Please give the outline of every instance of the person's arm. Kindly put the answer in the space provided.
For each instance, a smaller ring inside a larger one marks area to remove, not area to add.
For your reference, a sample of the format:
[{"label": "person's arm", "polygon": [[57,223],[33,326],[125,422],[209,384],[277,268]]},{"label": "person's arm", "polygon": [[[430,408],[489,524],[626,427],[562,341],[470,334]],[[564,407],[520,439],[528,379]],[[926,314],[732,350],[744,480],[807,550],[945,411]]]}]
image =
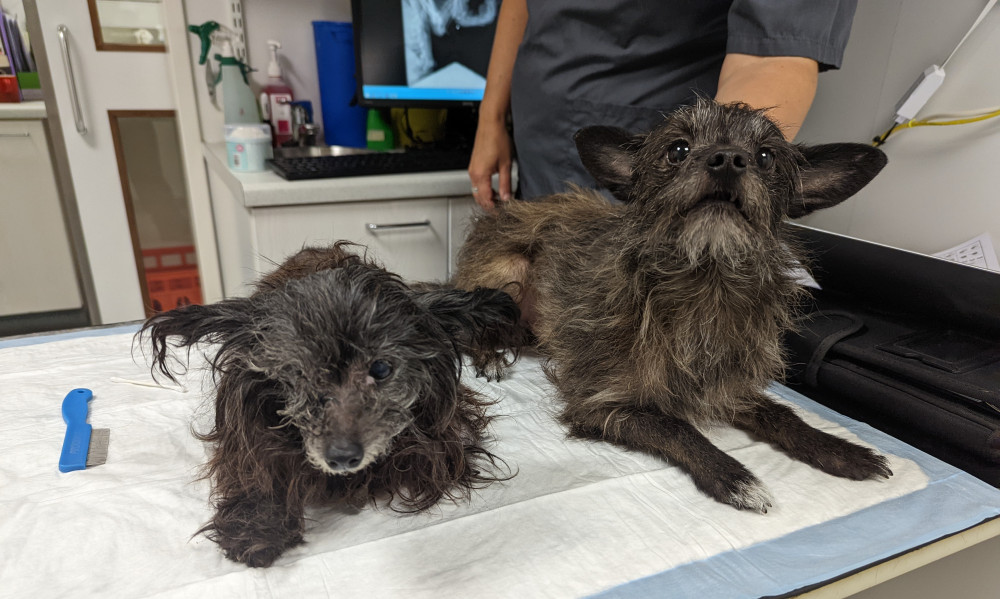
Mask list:
[{"label": "person's arm", "polygon": [[715,99],[721,103],[740,101],[753,107],[769,109],[768,114],[781,128],[787,140],[792,140],[799,130],[814,99],[818,78],[818,64],[814,59],[790,56],[764,57],[732,53],[726,55],[721,69],[717,94]]},{"label": "person's arm", "polygon": [[518,48],[521,42],[528,16],[526,0],[503,0],[498,17],[487,75],[487,80],[483,99],[480,105],[477,129],[468,171],[476,202],[486,210],[493,210],[497,199],[493,193],[491,178],[494,173],[499,173],[499,199],[507,202],[511,197],[511,142],[506,129],[506,117],[510,104],[512,74]]}]

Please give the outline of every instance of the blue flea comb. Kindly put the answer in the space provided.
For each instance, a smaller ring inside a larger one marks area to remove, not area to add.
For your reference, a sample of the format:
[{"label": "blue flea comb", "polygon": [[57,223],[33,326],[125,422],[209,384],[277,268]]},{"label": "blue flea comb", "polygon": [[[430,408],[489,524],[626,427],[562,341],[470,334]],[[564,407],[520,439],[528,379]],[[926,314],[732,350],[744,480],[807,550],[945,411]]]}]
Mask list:
[{"label": "blue flea comb", "polygon": [[106,463],[110,433],[110,429],[94,429],[87,423],[88,403],[94,395],[90,389],[78,388],[69,392],[62,402],[62,414],[67,427],[59,463],[59,470],[64,473]]}]

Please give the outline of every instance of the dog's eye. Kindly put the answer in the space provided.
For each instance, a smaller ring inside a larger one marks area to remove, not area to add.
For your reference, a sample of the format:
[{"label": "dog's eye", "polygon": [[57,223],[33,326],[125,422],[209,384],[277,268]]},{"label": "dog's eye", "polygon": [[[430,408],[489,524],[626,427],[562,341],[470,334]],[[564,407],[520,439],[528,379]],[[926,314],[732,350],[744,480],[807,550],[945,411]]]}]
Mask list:
[{"label": "dog's eye", "polygon": [[667,154],[667,160],[672,164],[677,164],[683,161],[687,157],[690,152],[690,146],[688,142],[684,140],[676,140],[670,144]]},{"label": "dog's eye", "polygon": [[766,148],[762,148],[757,152],[756,159],[757,164],[760,168],[765,170],[770,169],[774,162],[774,157],[772,151]]},{"label": "dog's eye", "polygon": [[385,379],[392,373],[392,368],[390,364],[383,360],[375,360],[370,366],[369,371],[369,375],[373,377],[376,381]]}]

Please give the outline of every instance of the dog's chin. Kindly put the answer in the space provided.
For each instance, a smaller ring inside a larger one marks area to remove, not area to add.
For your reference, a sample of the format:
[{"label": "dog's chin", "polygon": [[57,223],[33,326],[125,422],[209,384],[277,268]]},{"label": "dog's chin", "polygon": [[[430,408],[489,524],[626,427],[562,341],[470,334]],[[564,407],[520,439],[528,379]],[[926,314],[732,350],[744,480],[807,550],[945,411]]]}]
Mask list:
[{"label": "dog's chin", "polygon": [[692,266],[702,264],[707,260],[723,263],[739,263],[755,252],[760,235],[737,205],[729,201],[712,199],[696,204],[684,217],[676,237],[676,247]]},{"label": "dog's chin", "polygon": [[745,211],[743,198],[735,192],[718,190],[705,193],[700,197],[696,201],[687,211],[687,216],[704,216],[710,218],[733,218],[738,217],[748,221],[750,220]]}]

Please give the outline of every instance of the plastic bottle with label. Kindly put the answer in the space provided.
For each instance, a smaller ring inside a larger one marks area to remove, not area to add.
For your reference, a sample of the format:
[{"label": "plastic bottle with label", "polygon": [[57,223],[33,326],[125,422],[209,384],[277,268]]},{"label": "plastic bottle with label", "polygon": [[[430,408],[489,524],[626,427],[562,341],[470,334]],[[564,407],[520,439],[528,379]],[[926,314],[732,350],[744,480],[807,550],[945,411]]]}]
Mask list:
[{"label": "plastic bottle with label", "polygon": [[249,67],[234,57],[231,42],[223,38],[221,42],[221,53],[214,56],[219,63],[219,79],[217,83],[221,84],[223,101],[224,120],[226,124],[247,123],[261,123],[258,107],[254,100],[254,96],[249,84],[248,74]]},{"label": "plastic bottle with label", "polygon": [[291,104],[294,100],[292,90],[282,77],[282,72],[278,59],[277,50],[281,48],[281,44],[273,39],[266,42],[270,48],[271,57],[267,70],[268,82],[259,96],[261,111],[264,121],[270,123],[273,134],[273,144],[276,148],[291,140],[293,136],[292,125],[292,109]]},{"label": "plastic bottle with label", "polygon": [[[217,106],[217,91],[221,88],[223,104],[224,120],[226,124],[261,123],[259,108],[254,94],[249,85],[248,74],[250,70],[247,65],[235,57],[232,41],[234,32],[214,21],[208,21],[199,25],[189,25],[188,30],[199,37],[201,44],[199,63],[206,66],[206,82],[213,105]],[[218,62],[219,66],[217,71],[212,72],[209,54],[214,47],[218,50],[213,56]]]}]

